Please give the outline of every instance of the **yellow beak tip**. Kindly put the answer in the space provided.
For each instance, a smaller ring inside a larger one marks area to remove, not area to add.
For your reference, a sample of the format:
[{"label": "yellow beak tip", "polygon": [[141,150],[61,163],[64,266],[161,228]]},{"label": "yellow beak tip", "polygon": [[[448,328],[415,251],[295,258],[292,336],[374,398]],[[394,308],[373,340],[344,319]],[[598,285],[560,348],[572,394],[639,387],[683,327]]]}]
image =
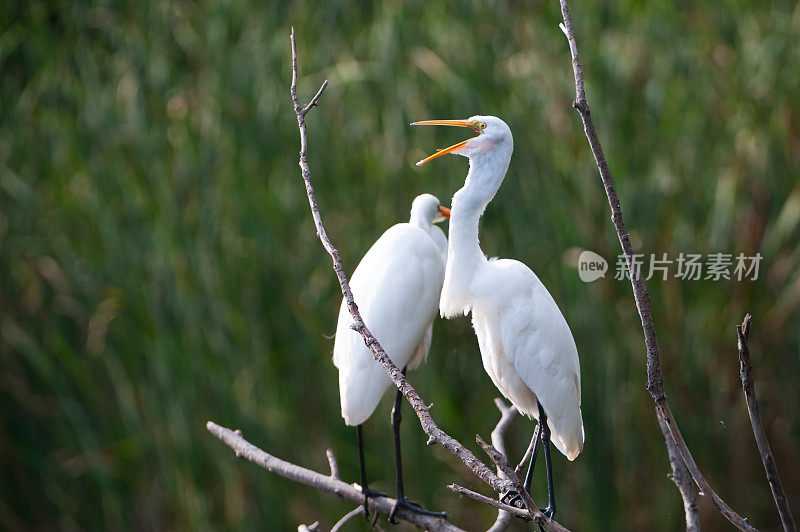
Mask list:
[{"label": "yellow beak tip", "polygon": [[425,161],[423,160],[421,160],[416,163],[416,166],[421,166],[423,165]]}]

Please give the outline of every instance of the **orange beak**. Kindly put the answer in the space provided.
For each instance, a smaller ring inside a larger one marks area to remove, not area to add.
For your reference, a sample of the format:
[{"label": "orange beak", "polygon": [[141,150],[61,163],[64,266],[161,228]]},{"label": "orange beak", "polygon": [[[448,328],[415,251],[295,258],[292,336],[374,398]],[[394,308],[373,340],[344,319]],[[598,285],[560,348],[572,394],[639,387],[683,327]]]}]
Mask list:
[{"label": "orange beak", "polygon": [[451,210],[448,208],[443,206],[439,206],[439,210],[441,214],[444,218],[449,219],[451,215]]},{"label": "orange beak", "polygon": [[[424,125],[440,125],[466,127],[474,130],[479,134],[481,133],[481,129],[476,121],[460,120],[427,120],[412,123],[411,126]],[[446,154],[456,151],[461,148],[463,148],[470,138],[449,147],[437,150],[437,152],[416,163],[418,167],[431,160]]]}]

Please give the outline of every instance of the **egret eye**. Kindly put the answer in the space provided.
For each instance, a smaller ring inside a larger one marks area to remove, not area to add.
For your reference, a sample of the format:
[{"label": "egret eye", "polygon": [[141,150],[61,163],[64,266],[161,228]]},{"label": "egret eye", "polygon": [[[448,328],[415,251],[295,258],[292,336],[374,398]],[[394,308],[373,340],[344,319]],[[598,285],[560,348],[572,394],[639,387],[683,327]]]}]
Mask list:
[{"label": "egret eye", "polygon": [[480,127],[481,129],[485,129],[487,127],[486,123],[480,123]]}]

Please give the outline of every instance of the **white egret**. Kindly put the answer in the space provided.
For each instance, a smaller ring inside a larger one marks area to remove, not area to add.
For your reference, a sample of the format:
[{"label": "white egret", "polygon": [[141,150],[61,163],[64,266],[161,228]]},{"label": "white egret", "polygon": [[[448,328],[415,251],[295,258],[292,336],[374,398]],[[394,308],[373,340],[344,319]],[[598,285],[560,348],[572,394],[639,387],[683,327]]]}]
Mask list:
[{"label": "white egret", "polygon": [[[396,224],[383,233],[362,259],[350,279],[350,286],[364,322],[380,343],[393,363],[404,371],[417,367],[428,355],[444,276],[447,253],[447,240],[441,229],[433,225],[449,216],[449,210],[441,206],[439,200],[430,194],[422,194],[413,201],[409,222]],[[360,335],[351,329],[352,320],[344,299],[340,308],[332,360],[339,371],[341,411],[346,424],[356,427],[359,449],[362,490],[365,496],[365,511],[369,496],[384,495],[368,488],[364,463],[362,424],[369,418],[392,383],[384,368],[376,361]],[[405,498],[402,477],[399,431],[402,395],[398,390],[391,417],[394,434],[397,488],[397,502],[389,517],[391,522],[398,506],[436,516],[445,515],[422,510],[413,502]]]},{"label": "white egret", "polygon": [[[411,125],[445,125],[472,128],[478,135],[424,158],[417,166],[447,153],[459,154],[469,158],[469,171],[464,185],[452,198],[447,266],[440,304],[442,317],[471,314],[485,370],[501,393],[522,413],[539,421],[534,434],[534,449],[524,486],[530,492],[531,477],[540,441],[544,445],[548,491],[548,506],[544,511],[550,518],[555,512],[550,455],[550,441],[571,461],[582,451],[584,432],[581,411],[580,369],[577,348],[568,325],[553,298],[532,270],[519,261],[506,259],[487,259],[479,246],[479,221],[486,207],[496,194],[507,172],[513,149],[511,129],[500,119],[492,116],[474,116],[466,120],[432,120],[417,122]],[[512,503],[519,501],[518,494],[511,492],[503,498]]]}]

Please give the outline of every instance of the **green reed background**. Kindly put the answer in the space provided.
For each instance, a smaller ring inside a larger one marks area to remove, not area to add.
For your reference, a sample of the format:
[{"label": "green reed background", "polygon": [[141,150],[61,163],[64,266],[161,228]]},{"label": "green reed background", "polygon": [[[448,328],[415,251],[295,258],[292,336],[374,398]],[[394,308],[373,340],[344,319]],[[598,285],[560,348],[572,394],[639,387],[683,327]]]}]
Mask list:
[{"label": "green reed background", "polygon": [[[336,450],[345,480],[357,480],[355,436],[339,419],[337,376],[330,358],[340,295],[328,258],[317,241],[297,167],[298,134],[289,98],[289,26],[297,27],[302,99],[307,100],[325,78],[331,81],[320,108],[309,115],[310,161],[326,227],[350,271],[383,229],[406,218],[413,196],[430,191],[447,203],[466,173],[466,160],[450,156],[420,169],[412,164],[433,149],[463,139],[463,131],[409,128],[411,120],[493,114],[506,119],[514,132],[516,149],[508,176],[482,222],[482,244],[487,254],[518,258],[536,270],[567,316],[581,354],[586,447],[575,463],[555,457],[560,522],[579,530],[677,530],[683,515],[645,383],[644,346],[628,283],[607,278],[587,285],[577,278],[574,249],[592,249],[615,263],[619,251],[603,191],[572,102],[574,87],[557,1],[282,2],[222,1],[85,2],[2,2],[0,16],[0,529],[291,529],[318,519],[327,528],[352,505],[272,475],[242,461],[203,429],[206,419],[242,429],[248,439],[285,459],[325,471],[325,447]],[[800,7],[794,2],[572,1],[571,5],[592,108],[637,249],[645,253],[721,252],[764,255],[757,282],[650,281],[668,392],[685,437],[707,477],[724,498],[761,528],[779,526],[749,426],[738,379],[734,325],[752,312],[754,374],[765,423],[795,514],[800,510],[800,247],[800,46]],[[469,320],[437,321],[429,362],[410,377],[443,428],[475,450],[474,434],[488,435],[498,416],[492,401],[497,392],[483,371]],[[409,411],[403,429],[408,494],[472,530],[490,525],[494,511],[448,492],[450,481],[487,490],[444,450],[426,448],[423,433]],[[393,490],[388,398],[366,427],[368,466],[378,488]],[[515,457],[524,450],[532,425],[518,419],[508,440]],[[729,526],[701,499],[705,528],[727,530]]]}]

